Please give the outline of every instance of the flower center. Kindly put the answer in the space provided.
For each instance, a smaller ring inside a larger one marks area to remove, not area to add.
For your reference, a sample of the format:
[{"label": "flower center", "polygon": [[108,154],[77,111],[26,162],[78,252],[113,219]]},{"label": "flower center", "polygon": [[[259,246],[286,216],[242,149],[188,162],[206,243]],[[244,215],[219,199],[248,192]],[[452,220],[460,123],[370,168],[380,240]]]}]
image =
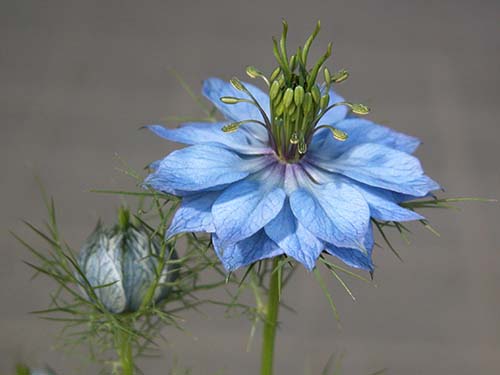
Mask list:
[{"label": "flower center", "polygon": [[[243,123],[250,122],[257,123],[267,128],[271,145],[279,158],[288,163],[296,163],[305,155],[315,132],[327,127],[331,132],[333,138],[339,141],[345,141],[349,135],[343,131],[336,128],[331,124],[322,124],[321,121],[326,113],[338,106],[346,106],[355,114],[363,115],[369,113],[369,108],[363,105],[346,102],[332,102],[330,95],[331,86],[345,81],[349,75],[346,70],[341,70],[332,75],[329,69],[323,66],[332,53],[332,44],[329,43],[326,51],[311,68],[307,67],[308,54],[312,43],[320,31],[320,23],[318,22],[315,29],[306,41],[303,47],[299,46],[296,53],[288,56],[286,43],[288,28],[287,22],[283,21],[283,31],[279,41],[273,38],[274,52],[278,65],[268,78],[262,72],[251,66],[246,69],[247,74],[252,78],[262,78],[269,87],[270,109],[269,117],[246,87],[236,78],[231,79],[231,84],[238,90],[246,93],[250,99],[246,99],[231,97],[221,97],[222,101],[227,104],[234,104],[242,102],[247,102],[257,106],[262,116],[262,121],[257,119],[250,119],[230,124],[222,129],[228,132],[236,131]],[[317,81],[321,71],[324,79],[320,85]]]}]

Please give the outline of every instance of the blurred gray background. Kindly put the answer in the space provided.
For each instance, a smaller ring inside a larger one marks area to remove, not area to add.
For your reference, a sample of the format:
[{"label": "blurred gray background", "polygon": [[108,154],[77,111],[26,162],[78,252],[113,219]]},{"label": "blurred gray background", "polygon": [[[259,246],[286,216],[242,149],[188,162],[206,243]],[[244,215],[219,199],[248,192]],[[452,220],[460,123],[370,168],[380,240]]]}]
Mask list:
[{"label": "blurred gray background", "polygon": [[[27,312],[48,306],[48,283],[40,278],[30,282],[30,270],[20,262],[30,256],[6,233],[9,228],[32,240],[19,221],[24,217],[38,223],[46,216],[34,177],[40,174],[48,191],[56,197],[65,239],[77,249],[100,216],[110,223],[121,200],[87,192],[92,188],[135,188],[131,180],[116,170],[121,165],[115,154],[137,170],[177,147],[137,128],[173,115],[199,115],[199,111],[166,68],[175,68],[196,91],[207,76],[244,77],[244,67],[251,63],[269,72],[273,67],[271,36],[280,34],[281,17],[290,21],[290,46],[301,44],[320,18],[323,28],[313,53],[319,55],[330,40],[334,42],[333,68],[349,68],[352,77],[339,89],[347,98],[369,104],[373,110],[370,118],[421,138],[424,142],[418,153],[429,175],[441,182],[449,196],[500,197],[500,1],[361,1],[357,0],[313,1],[42,1],[0,1],[0,159],[2,163],[1,204],[0,321],[0,374],[8,374],[17,359],[40,364],[49,363],[62,374],[93,373],[92,368],[81,368],[81,358],[64,355],[51,349],[58,326],[38,319]],[[358,282],[349,282],[358,300],[353,303],[333,279],[329,284],[336,298],[342,319],[342,329],[338,329],[324,297],[312,276],[301,270],[284,294],[287,302],[296,308],[297,314],[283,312],[277,357],[277,374],[319,374],[331,353],[344,353],[344,374],[361,375],[386,367],[389,374],[500,374],[500,245],[499,204],[463,204],[463,212],[427,212],[442,235],[439,239],[416,225],[411,246],[394,239],[405,261],[401,263],[386,249],[375,249],[376,287]],[[245,319],[225,320],[221,309],[207,309],[207,315],[186,314],[187,334],[165,329],[169,344],[164,345],[165,358],[140,363],[146,374],[165,374],[175,357],[195,374],[256,374],[258,370],[258,341],[250,353],[244,352],[250,325]]]}]

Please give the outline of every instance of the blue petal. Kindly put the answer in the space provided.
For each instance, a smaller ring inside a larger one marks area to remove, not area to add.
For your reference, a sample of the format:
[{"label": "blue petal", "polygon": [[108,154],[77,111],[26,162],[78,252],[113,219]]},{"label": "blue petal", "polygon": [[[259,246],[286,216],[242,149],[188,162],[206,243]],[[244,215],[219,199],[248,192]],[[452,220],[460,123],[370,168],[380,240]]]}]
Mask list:
[{"label": "blue petal", "polygon": [[[349,111],[348,107],[344,105],[340,105],[335,107],[334,107],[323,115],[320,121],[321,124],[327,124],[331,125],[335,124],[344,119],[345,119]],[[330,90],[329,93],[330,96],[329,105],[330,106],[336,103],[345,102],[345,99],[341,96],[337,94],[334,90]]]},{"label": "blue petal", "polygon": [[357,188],[369,205],[371,216],[376,219],[388,221],[400,221],[400,222],[424,219],[424,217],[416,212],[402,207],[397,203],[400,202],[400,194],[383,189],[377,188],[351,180],[348,182]]},{"label": "blue petal", "polygon": [[364,242],[364,246],[368,253],[364,253],[356,249],[348,248],[341,248],[330,244],[326,244],[326,251],[332,255],[337,257],[349,266],[366,270],[373,272],[373,265],[371,257],[372,252],[374,244],[373,231],[372,226],[370,225],[366,234]]},{"label": "blue petal", "polygon": [[336,158],[351,148],[359,144],[366,143],[377,143],[401,151],[412,154],[418,147],[421,143],[417,138],[395,131],[391,129],[360,118],[350,118],[337,123],[326,123],[332,125],[348,134],[348,139],[342,142],[334,139],[328,129],[320,130],[315,136],[311,145],[310,152],[324,159],[329,159]]},{"label": "blue petal", "polygon": [[322,185],[312,185],[308,188],[301,188],[293,192],[290,197],[290,202],[293,213],[300,223],[314,235],[319,238],[340,247],[361,248],[369,224],[370,214],[368,205],[362,195],[354,188],[339,180]]},{"label": "blue petal", "polygon": [[386,189],[401,193],[417,196],[425,196],[429,191],[437,189],[439,185],[429,178],[423,175],[423,171],[418,159],[406,153],[378,144],[366,143],[354,147],[349,150],[336,159],[327,161],[318,159],[314,160],[314,164],[328,171],[342,174],[355,180],[369,185]]},{"label": "blue petal", "polygon": [[[252,134],[257,131],[256,127],[263,127],[257,124],[244,124],[238,131],[231,133],[226,133],[222,131],[222,127],[228,122],[222,123],[187,123],[180,127],[173,129],[169,129],[159,125],[151,125],[145,127],[158,136],[176,142],[193,145],[194,144],[215,143],[242,153],[249,154],[257,154],[270,153],[271,149],[262,141]],[[256,133],[259,137],[260,132]]]},{"label": "blue petal", "polygon": [[220,259],[226,270],[230,272],[235,270],[240,267],[248,265],[262,259],[274,257],[283,254],[283,250],[278,247],[272,240],[268,238],[263,229],[255,234],[248,238],[239,242],[229,245],[225,245],[215,233],[212,237],[212,240],[214,247],[216,253]]},{"label": "blue petal", "polygon": [[[250,119],[262,121],[263,117],[255,105],[249,103],[225,104],[220,101],[220,98],[224,96],[239,97],[237,98],[251,99],[246,93],[236,90],[229,82],[216,78],[210,78],[204,81],[202,90],[203,94],[212,102],[227,119],[234,121],[241,121]],[[252,84],[244,82],[244,84],[252,94],[268,116],[270,112],[269,107],[269,96]]]},{"label": "blue petal", "polygon": [[283,205],[286,195],[284,191],[278,187],[273,187],[259,181],[253,180],[245,180],[234,184],[227,188],[214,203],[212,209],[213,218],[217,235],[219,239],[225,243],[234,243],[242,240],[252,235],[261,229],[279,213]]},{"label": "blue petal", "polygon": [[214,202],[220,196],[220,192],[207,192],[184,197],[181,204],[174,217],[167,233],[168,238],[183,232],[208,232],[210,233],[215,231],[211,210]]},{"label": "blue petal", "polygon": [[227,149],[211,145],[206,144],[204,145],[195,145],[179,150],[173,152],[161,161],[156,171],[149,175],[144,183],[159,191],[181,190],[188,191],[195,191],[214,187],[234,182],[242,179],[249,175],[250,171],[247,169],[252,166],[252,162],[259,161],[261,158],[256,158],[244,160],[235,153]]},{"label": "blue petal", "polygon": [[288,199],[287,199],[284,204],[282,209],[278,215],[265,226],[265,232],[286,254],[304,265],[308,270],[312,270],[315,266],[316,261],[324,247],[323,243],[319,240],[298,222],[292,212]]}]

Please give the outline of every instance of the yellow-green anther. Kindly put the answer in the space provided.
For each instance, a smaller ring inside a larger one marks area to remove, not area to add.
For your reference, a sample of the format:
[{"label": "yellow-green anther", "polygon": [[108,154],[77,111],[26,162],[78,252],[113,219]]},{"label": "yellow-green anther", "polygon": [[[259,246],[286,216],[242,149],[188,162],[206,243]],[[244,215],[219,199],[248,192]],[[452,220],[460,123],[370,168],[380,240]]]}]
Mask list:
[{"label": "yellow-green anther", "polygon": [[284,104],[286,108],[288,108],[292,102],[294,97],[294,90],[290,88],[287,88],[284,94],[283,101]]},{"label": "yellow-green anther", "polygon": [[304,96],[303,109],[305,115],[306,113],[306,115],[312,111],[313,105],[313,101],[311,93],[307,92]]},{"label": "yellow-green anther", "polygon": [[350,104],[349,106],[351,109],[353,113],[360,115],[365,115],[369,113],[370,111],[369,107],[366,106],[362,104]]},{"label": "yellow-green anther", "polygon": [[276,116],[281,116],[284,112],[285,108],[284,103],[284,101],[281,101],[277,106],[275,112]]},{"label": "yellow-green anther", "polygon": [[322,96],[320,100],[320,108],[323,110],[325,110],[328,106],[330,98],[329,94],[326,94]]},{"label": "yellow-green anther", "polygon": [[252,78],[264,77],[264,74],[256,68],[253,66],[249,66],[246,68],[246,72],[249,77]]},{"label": "yellow-green anther", "polygon": [[234,132],[238,130],[242,123],[243,122],[235,122],[226,125],[221,128],[222,131],[226,133],[230,133]]},{"label": "yellow-green anther", "polygon": [[331,75],[329,69],[325,67],[323,74],[324,72],[324,79],[326,84],[329,85],[331,81]]},{"label": "yellow-green anther", "polygon": [[300,107],[302,104],[304,100],[304,94],[305,94],[304,90],[302,86],[296,86],[294,92],[294,101],[297,107]]},{"label": "yellow-green anther", "polygon": [[288,108],[288,112],[287,112],[289,116],[292,116],[294,113],[297,107],[296,106],[292,101],[290,105],[290,106],[286,107]]},{"label": "yellow-green anther", "polygon": [[347,70],[343,69],[334,74],[331,78],[331,82],[334,83],[340,83],[344,81],[349,77],[349,73]]},{"label": "yellow-green anther", "polygon": [[281,72],[281,68],[279,67],[277,67],[272,73],[269,80],[272,81],[274,81],[278,76]]},{"label": "yellow-green anther", "polygon": [[304,141],[300,141],[299,145],[298,146],[298,150],[299,154],[303,154],[302,155],[306,153],[307,151],[307,145]]},{"label": "yellow-green anther", "polygon": [[314,85],[311,90],[311,94],[314,102],[317,104],[319,104],[320,103],[321,95],[320,91],[317,85]]},{"label": "yellow-green anther", "polygon": [[271,101],[272,100],[274,100],[280,90],[280,86],[281,86],[279,81],[275,80],[271,85],[269,93]]},{"label": "yellow-green anther", "polygon": [[346,141],[348,138],[348,134],[345,132],[339,129],[331,127],[330,129],[334,139],[341,141]]},{"label": "yellow-green anther", "polygon": [[235,104],[246,100],[243,99],[234,97],[224,96],[226,97],[221,97],[220,99],[223,103],[228,104]]},{"label": "yellow-green anther", "polygon": [[294,132],[291,137],[290,139],[290,143],[294,145],[299,143],[299,137],[297,133],[295,132]]},{"label": "yellow-green anther", "polygon": [[233,77],[230,81],[231,85],[237,90],[242,91],[244,91],[244,88],[241,82],[237,78]]}]

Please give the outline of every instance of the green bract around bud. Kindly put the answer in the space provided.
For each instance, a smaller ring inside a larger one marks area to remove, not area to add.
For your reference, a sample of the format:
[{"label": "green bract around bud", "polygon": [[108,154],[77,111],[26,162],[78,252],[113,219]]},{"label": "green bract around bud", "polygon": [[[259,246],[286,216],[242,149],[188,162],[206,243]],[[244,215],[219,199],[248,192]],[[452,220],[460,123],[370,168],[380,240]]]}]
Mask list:
[{"label": "green bract around bud", "polygon": [[292,102],[294,98],[294,90],[290,88],[287,88],[285,91],[283,99],[283,102],[285,106],[285,108],[288,108]]},{"label": "green bract around bud", "polygon": [[[177,278],[178,268],[170,263],[178,258],[174,248],[164,248],[157,237],[151,238],[151,234],[142,227],[138,227],[129,222],[124,230],[121,224],[112,228],[105,228],[99,223],[94,231],[84,244],[78,257],[78,264],[86,280],[81,275],[77,275],[82,284],[93,289],[86,291],[92,301],[95,297],[105,309],[112,313],[133,312],[139,310],[146,296],[151,293],[150,288],[156,286],[150,302],[157,303],[166,298],[171,288],[168,284],[173,282]],[[165,266],[159,270],[161,253],[165,254]],[[120,210],[120,221],[125,217]]]},{"label": "green bract around bud", "polygon": [[297,86],[294,91],[294,101],[297,107],[300,107],[302,104],[304,100],[304,94],[305,96],[304,88],[301,86]]}]

